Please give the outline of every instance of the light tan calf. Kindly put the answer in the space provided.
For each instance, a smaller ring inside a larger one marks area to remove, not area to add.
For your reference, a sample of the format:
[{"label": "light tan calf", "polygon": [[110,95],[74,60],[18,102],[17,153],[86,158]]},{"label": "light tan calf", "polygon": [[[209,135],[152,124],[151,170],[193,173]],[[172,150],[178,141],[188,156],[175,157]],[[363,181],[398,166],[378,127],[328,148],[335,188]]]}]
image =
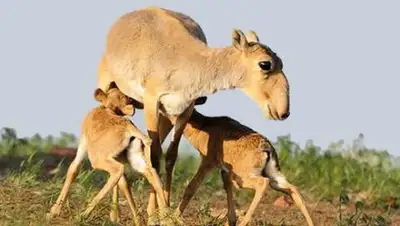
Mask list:
[{"label": "light tan calf", "polygon": [[266,190],[268,184],[274,189],[290,195],[305,217],[309,226],[313,225],[312,220],[303,202],[298,189],[287,181],[285,177],[280,171],[279,163],[277,154],[268,139],[256,132],[233,119],[228,117],[207,117],[194,110],[189,121],[184,130],[184,135],[200,153],[202,159],[201,164],[195,176],[194,176],[185,190],[183,197],[177,209],[179,216],[184,210],[207,174],[214,168],[217,167],[221,169],[222,178],[227,195],[228,203],[228,221],[230,226],[236,225],[236,216],[233,201],[232,180],[237,188],[255,188],[255,195],[240,226],[246,225],[251,219],[252,215]]},{"label": "light tan calf", "polygon": [[[246,37],[241,30],[234,29],[232,36],[232,45],[222,48],[212,48],[208,47],[206,38],[200,26],[191,18],[184,14],[170,10],[157,7],[149,7],[124,14],[111,26],[106,41],[105,53],[101,60],[98,71],[98,87],[105,90],[111,81],[115,81],[122,92],[133,98],[144,107],[145,122],[149,135],[152,140],[151,151],[152,163],[158,173],[161,154],[161,144],[173,127],[171,120],[174,121],[173,147],[178,144],[184,127],[193,109],[194,101],[221,90],[239,88],[258,104],[267,117],[274,120],[285,120],[289,115],[289,85],[283,70],[282,60],[268,47],[260,42],[255,32],[249,32]],[[176,154],[170,151],[170,155],[166,157],[167,183],[164,187],[168,206],[169,202],[170,179]],[[155,192],[151,190],[147,212],[151,214],[156,207]],[[161,115],[157,109],[158,100],[161,104]]]},{"label": "light tan calf", "polygon": [[[87,154],[93,168],[106,171],[111,175],[104,186],[94,198],[83,213],[82,216],[87,217],[102,198],[114,187],[113,192],[113,202],[115,207],[118,197],[118,187],[120,188],[127,199],[136,225],[139,225],[139,219],[135,203],[132,197],[131,192],[124,175],[124,167],[123,162],[128,161],[132,168],[144,175],[157,192],[162,199],[158,201],[161,206],[167,206],[163,197],[163,192],[161,182],[155,170],[151,167],[150,152],[151,139],[144,134],[128,119],[123,116],[132,116],[135,110],[132,104],[132,99],[123,94],[113,82],[106,93],[99,89],[95,90],[95,99],[102,104],[94,109],[84,118],[81,128],[82,132],[80,138],[77,153],[75,158],[69,167],[65,182],[58,198],[47,216],[49,218],[55,215],[59,215],[64,201],[67,197],[68,191],[72,182],[77,174],[83,160]],[[113,208],[110,215],[112,221],[118,221],[118,214],[117,209]]]}]

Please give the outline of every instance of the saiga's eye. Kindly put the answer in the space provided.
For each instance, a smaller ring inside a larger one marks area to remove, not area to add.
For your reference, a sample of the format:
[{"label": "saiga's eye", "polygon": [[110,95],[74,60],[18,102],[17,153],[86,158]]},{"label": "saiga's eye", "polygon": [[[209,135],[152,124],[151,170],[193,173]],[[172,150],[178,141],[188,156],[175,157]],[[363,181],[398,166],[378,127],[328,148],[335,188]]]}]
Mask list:
[{"label": "saiga's eye", "polygon": [[260,61],[259,64],[259,66],[262,70],[267,72],[271,70],[272,66],[272,63],[269,61]]}]

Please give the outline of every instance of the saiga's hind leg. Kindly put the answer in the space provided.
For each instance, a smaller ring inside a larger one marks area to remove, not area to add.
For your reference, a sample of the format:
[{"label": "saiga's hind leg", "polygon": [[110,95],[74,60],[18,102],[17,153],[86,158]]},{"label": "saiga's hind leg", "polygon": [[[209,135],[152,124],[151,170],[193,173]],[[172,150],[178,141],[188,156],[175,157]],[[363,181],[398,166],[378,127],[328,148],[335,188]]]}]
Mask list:
[{"label": "saiga's hind leg", "polygon": [[107,171],[110,175],[110,176],[106,183],[103,187],[92,200],[89,204],[85,211],[80,215],[83,217],[88,217],[94,208],[107,193],[115,186],[116,186],[120,179],[123,175],[124,169],[124,165],[112,158],[108,158],[110,159],[100,159],[95,161],[97,162],[92,162],[92,164],[93,168],[102,170]]},{"label": "saiga's hind leg", "polygon": [[282,192],[290,196],[293,200],[304,216],[309,226],[314,226],[313,220],[310,216],[298,190],[297,187],[289,183],[286,178],[281,172],[279,168],[279,162],[275,151],[272,148],[271,157],[267,163],[264,170],[265,174],[270,180],[270,186],[274,189]]},{"label": "saiga's hind leg", "polygon": [[114,81],[111,75],[108,70],[106,60],[104,56],[103,56],[100,61],[97,72],[98,76],[97,83],[97,87],[101,89],[105,92],[106,92],[110,84],[110,83]]},{"label": "saiga's hind leg", "polygon": [[266,191],[267,186],[269,182],[269,179],[261,176],[250,176],[252,177],[242,178],[242,187],[245,188],[250,188],[255,190],[255,193],[252,201],[243,219],[240,223],[241,224],[238,225],[243,226],[247,225],[250,221],[259,203],[264,195]]},{"label": "saiga's hind leg", "polygon": [[167,206],[170,206],[170,197],[172,178],[173,171],[174,167],[178,154],[178,149],[180,141],[181,138],[185,127],[193,111],[194,107],[194,103],[192,103],[189,108],[185,110],[182,114],[177,117],[174,123],[174,127],[172,139],[170,144],[167,150],[166,157],[165,167],[166,173],[166,178],[164,190],[165,197],[167,201]]},{"label": "saiga's hind leg", "polygon": [[293,200],[304,216],[309,226],[314,226],[313,220],[310,216],[301,196],[301,195],[296,186],[293,185],[288,182],[283,177],[279,180],[273,180],[271,177],[271,181],[270,186],[275,190],[281,191],[282,192],[290,196]]},{"label": "saiga's hind leg", "polygon": [[[149,136],[152,140],[151,149],[151,160],[152,166],[160,177],[160,162],[162,155],[161,144],[165,139],[173,127],[169,119],[159,114],[158,119],[159,125],[157,126],[155,122],[145,122],[148,129]],[[156,192],[152,186],[150,186],[149,191],[149,198],[147,210],[148,216],[152,215],[157,207],[157,203]],[[153,118],[150,112],[148,118],[150,118],[149,121]],[[155,132],[157,127],[159,132]]]}]

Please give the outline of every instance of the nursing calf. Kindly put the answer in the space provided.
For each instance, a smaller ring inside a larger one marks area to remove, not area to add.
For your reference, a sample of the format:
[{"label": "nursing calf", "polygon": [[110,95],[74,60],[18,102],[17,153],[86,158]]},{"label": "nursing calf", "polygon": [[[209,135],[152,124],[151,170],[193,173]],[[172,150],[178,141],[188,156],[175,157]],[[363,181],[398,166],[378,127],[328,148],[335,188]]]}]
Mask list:
[{"label": "nursing calf", "polygon": [[178,215],[182,214],[184,210],[207,174],[214,168],[217,167],[221,169],[221,174],[228,201],[228,222],[230,226],[236,225],[236,217],[233,200],[232,183],[238,188],[248,188],[255,189],[255,195],[243,220],[240,224],[242,226],[247,225],[250,220],[257,206],[264,194],[268,185],[274,189],[287,194],[292,198],[303,214],[309,226],[314,226],[313,222],[304,204],[297,188],[288,182],[280,170],[278,158],[276,151],[267,138],[229,117],[207,117],[194,110],[184,130],[184,135],[200,153],[202,160],[199,169],[186,188],[182,199],[177,209]]},{"label": "nursing calf", "polygon": [[[133,100],[122,93],[118,88],[113,82],[106,93],[100,89],[96,89],[94,94],[95,99],[102,104],[89,112],[82,123],[80,140],[76,156],[69,167],[65,182],[56,203],[52,207],[47,217],[50,218],[55,215],[59,215],[63,204],[67,197],[68,191],[72,182],[76,176],[83,160],[87,154],[93,168],[106,171],[110,174],[108,181],[92,200],[85,211],[81,215],[87,217],[104,196],[113,188],[113,199],[114,207],[117,205],[118,186],[127,199],[135,223],[139,226],[139,220],[136,205],[132,197],[130,189],[124,175],[124,162],[128,162],[132,168],[145,176],[157,192],[158,201],[161,207],[165,207],[166,203],[163,193],[162,186],[158,175],[151,165],[150,151],[151,139],[143,133],[128,119],[123,116],[132,116],[135,112],[133,105]],[[112,221],[116,221],[119,219],[117,209],[113,208],[110,215]]]}]

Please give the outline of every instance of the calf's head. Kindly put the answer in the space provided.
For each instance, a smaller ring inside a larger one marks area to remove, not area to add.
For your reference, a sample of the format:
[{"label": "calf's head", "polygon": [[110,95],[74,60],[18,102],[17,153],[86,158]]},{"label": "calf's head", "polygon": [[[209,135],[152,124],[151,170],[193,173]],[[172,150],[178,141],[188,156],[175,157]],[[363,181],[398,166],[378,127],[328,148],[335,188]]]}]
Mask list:
[{"label": "calf's head", "polygon": [[107,91],[105,93],[102,89],[98,88],[95,90],[94,95],[95,99],[99,102],[104,106],[115,112],[117,114],[123,116],[132,116],[135,114],[134,101],[133,99],[127,96],[119,90],[115,83],[116,82],[112,82],[109,87]]}]

